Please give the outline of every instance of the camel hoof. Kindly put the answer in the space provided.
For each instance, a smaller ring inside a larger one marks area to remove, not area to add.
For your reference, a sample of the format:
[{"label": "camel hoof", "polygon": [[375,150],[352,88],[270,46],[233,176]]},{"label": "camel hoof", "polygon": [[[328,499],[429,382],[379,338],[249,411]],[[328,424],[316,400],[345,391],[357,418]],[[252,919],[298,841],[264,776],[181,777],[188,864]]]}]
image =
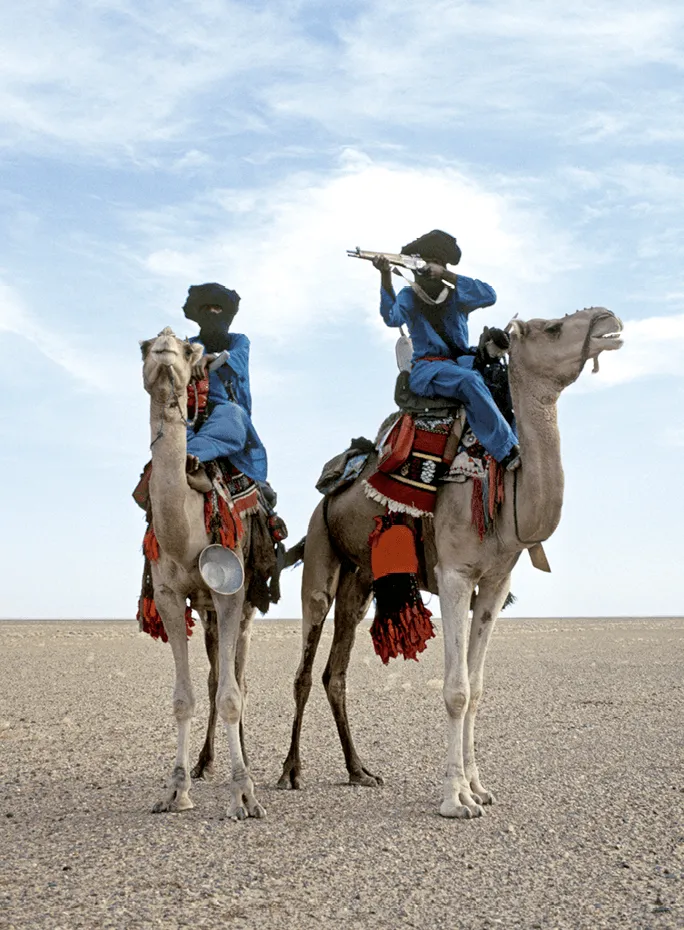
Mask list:
[{"label": "camel hoof", "polygon": [[368,787],[381,787],[384,785],[384,781],[381,776],[376,776],[364,769],[358,773],[350,773],[349,780],[349,785],[354,785]]},{"label": "camel hoof", "polygon": [[205,764],[198,762],[196,766],[191,771],[191,778],[195,780],[212,780],[215,774],[214,764],[210,762]]},{"label": "camel hoof", "polygon": [[233,809],[229,813],[229,819],[239,821],[243,821],[247,819],[248,815],[247,811],[244,806],[240,805]]},{"label": "camel hoof", "polygon": [[442,803],[440,809],[440,814],[442,817],[456,819],[471,819],[473,816],[470,809],[464,805],[459,804],[449,800]]},{"label": "camel hoof", "polygon": [[249,808],[249,816],[258,819],[264,819],[266,816],[266,810],[261,804],[257,802],[256,804]]},{"label": "camel hoof", "polygon": [[286,766],[283,770],[283,772],[276,785],[277,788],[281,790],[301,790],[301,781],[299,773],[294,767],[290,768]]},{"label": "camel hoof", "polygon": [[152,813],[177,813],[186,810],[194,809],[194,804],[186,793],[179,796],[175,791],[170,797],[159,801],[154,804],[151,810]]},{"label": "camel hoof", "polygon": [[491,792],[484,789],[473,793],[473,797],[477,799],[478,798],[481,805],[491,805],[496,803],[496,796]]}]

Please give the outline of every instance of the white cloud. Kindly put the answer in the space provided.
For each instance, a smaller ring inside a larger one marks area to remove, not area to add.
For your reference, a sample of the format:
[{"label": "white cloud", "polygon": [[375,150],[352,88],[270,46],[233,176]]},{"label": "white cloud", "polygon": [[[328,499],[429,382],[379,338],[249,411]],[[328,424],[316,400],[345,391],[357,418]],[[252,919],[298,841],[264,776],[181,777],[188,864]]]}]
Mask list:
[{"label": "white cloud", "polygon": [[[238,2],[166,3],[155,0],[143,6],[122,0],[103,0],[86,6],[57,1],[49,4],[28,0],[20,4],[4,4],[0,10],[0,124],[5,124],[5,143],[33,147],[54,143],[76,147],[89,154],[151,149],[182,138],[228,136],[239,130],[266,130],[265,122],[247,102],[246,85],[236,86],[238,79],[272,70],[281,73],[310,64],[316,53],[314,44],[299,36],[296,21],[286,0],[255,8]],[[216,96],[210,112],[196,104],[210,90]]]},{"label": "white cloud", "polygon": [[[389,0],[372,0],[360,6],[321,5],[310,0],[272,0],[268,4],[250,5],[235,0],[136,4],[127,0],[104,0],[84,6],[57,0],[49,4],[28,0],[0,8],[0,121],[5,127],[5,144],[38,149],[68,147],[90,155],[139,159],[168,151],[172,166],[178,166],[178,145],[186,149],[196,171],[205,163],[201,145],[247,132],[270,138],[275,120],[306,118],[324,125],[337,136],[383,138],[385,126],[453,127],[459,148],[466,148],[475,126],[489,126],[493,117],[530,132],[547,127],[578,142],[617,137],[640,143],[682,136],[681,97],[650,81],[641,87],[638,70],[655,64],[680,73],[684,10],[673,0],[630,9],[615,0],[579,0],[567,9],[546,0],[438,1],[427,11],[420,0],[405,0],[399,8]],[[617,79],[628,88],[634,104],[627,113]],[[259,163],[258,152],[246,156]]]},{"label": "white cloud", "polygon": [[[105,368],[97,362],[89,351],[74,338],[66,337],[44,326],[25,309],[12,289],[0,281],[0,334],[5,333],[13,334],[24,339],[42,355],[76,379],[95,389],[106,390],[111,389],[111,380]],[[30,367],[31,363],[27,355],[26,365]]]},{"label": "white cloud", "polygon": [[[539,287],[564,271],[596,260],[517,193],[504,193],[471,179],[460,168],[441,165],[414,167],[375,162],[356,150],[346,151],[340,168],[329,174],[294,174],[264,189],[211,191],[191,203],[139,217],[143,236],[153,247],[144,260],[149,272],[174,283],[179,293],[192,281],[219,280],[238,289],[250,313],[250,330],[281,341],[298,338],[314,324],[319,331],[354,320],[380,324],[377,311],[378,275],[370,264],[346,258],[346,249],[357,247],[397,252],[403,243],[436,226],[455,232],[464,249],[463,273],[490,281],[507,299],[492,312],[507,320],[517,311],[523,316],[539,315],[539,308],[530,304]],[[570,310],[561,296],[545,297],[545,316]]]},{"label": "white cloud", "polygon": [[649,317],[644,319],[626,321],[624,328],[624,347],[617,351],[603,353],[600,357],[600,372],[590,379],[584,378],[577,383],[585,389],[618,385],[646,377],[684,377],[684,313],[678,315]]}]

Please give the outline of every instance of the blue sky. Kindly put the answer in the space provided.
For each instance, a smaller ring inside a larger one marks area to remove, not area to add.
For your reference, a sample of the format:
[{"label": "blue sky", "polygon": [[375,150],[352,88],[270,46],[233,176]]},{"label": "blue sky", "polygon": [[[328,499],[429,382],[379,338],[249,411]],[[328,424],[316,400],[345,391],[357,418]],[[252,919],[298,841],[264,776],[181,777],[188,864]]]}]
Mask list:
[{"label": "blue sky", "polygon": [[[180,313],[188,285],[214,279],[238,290],[243,299],[235,327],[251,338],[254,421],[269,450],[271,476],[293,539],[299,538],[319,497],[313,486],[323,463],[359,434],[372,435],[392,406],[395,336],[379,321],[377,273],[367,264],[346,259],[345,250],[355,246],[392,251],[429,228],[443,227],[457,236],[465,254],[459,270],[495,286],[498,304],[471,317],[471,341],[485,324],[504,324],[514,315],[552,318],[588,305],[606,305],[625,321],[626,345],[563,394],[559,405],[567,486],[563,520],[547,547],[553,574],[533,572],[524,556],[514,576],[518,615],[681,614],[684,381],[684,165],[684,9],[677,0],[640,4],[578,0],[569,10],[551,2],[396,2],[234,2],[9,0],[0,10],[0,319],[2,404],[3,617],[132,617],[140,584],[142,519],[129,494],[148,455],[148,399],[141,386],[138,342],[168,325],[188,336],[196,332]],[[275,616],[298,616],[299,573],[291,574]]]}]

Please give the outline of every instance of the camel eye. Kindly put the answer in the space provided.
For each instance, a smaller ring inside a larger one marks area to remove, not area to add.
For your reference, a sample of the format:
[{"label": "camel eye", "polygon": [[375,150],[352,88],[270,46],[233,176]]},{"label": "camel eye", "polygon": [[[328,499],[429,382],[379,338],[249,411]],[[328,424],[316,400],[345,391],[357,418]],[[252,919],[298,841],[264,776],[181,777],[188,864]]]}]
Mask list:
[{"label": "camel eye", "polygon": [[545,333],[553,337],[557,337],[560,335],[562,328],[562,321],[555,321],[547,324],[544,328]]},{"label": "camel eye", "polygon": [[184,347],[184,354],[186,359],[190,359],[192,355],[192,346],[189,344],[185,344]]}]

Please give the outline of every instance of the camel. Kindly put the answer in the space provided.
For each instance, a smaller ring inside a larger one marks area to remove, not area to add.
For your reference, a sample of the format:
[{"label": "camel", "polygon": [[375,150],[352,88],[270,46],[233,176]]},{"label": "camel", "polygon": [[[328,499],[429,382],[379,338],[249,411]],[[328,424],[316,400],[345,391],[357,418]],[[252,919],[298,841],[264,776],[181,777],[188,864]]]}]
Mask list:
[{"label": "camel", "polygon": [[[440,597],[445,655],[444,695],[448,726],[448,748],[440,814],[451,819],[481,816],[495,797],[482,783],[475,758],[474,725],[482,694],[485,656],[498,615],[510,591],[511,572],[524,548],[540,557],[540,544],[554,533],[561,516],[564,484],[556,406],[561,391],[577,379],[589,358],[597,371],[599,353],[621,347],[622,322],[607,309],[595,306],[555,320],[513,320],[508,327],[511,338],[509,366],[510,387],[518,426],[522,465],[519,470],[505,473],[505,500],[494,527],[481,541],[471,521],[471,482],[443,484],[438,491],[434,516],[434,548],[425,588]],[[364,494],[363,479],[375,469],[373,456],[352,486],[320,502],[312,515],[303,547],[302,602],[303,606],[302,653],[294,684],[295,711],[290,749],[277,786],[298,789],[301,784],[300,737],[304,710],[311,688],[311,671],[325,618],[335,598],[334,633],[323,681],[342,743],[350,784],[377,786],[383,782],[362,763],[352,740],[346,709],[346,676],[357,625],[369,609],[372,593],[369,540],[375,517],[385,509]]]},{"label": "camel", "polygon": [[[173,708],[178,730],[177,754],[165,795],[152,807],[154,812],[182,811],[194,807],[189,795],[192,775],[199,778],[211,773],[214,755],[213,738],[217,713],[227,732],[232,768],[228,817],[239,820],[265,817],[265,810],[257,800],[244,749],[243,714],[246,694],[245,669],[254,609],[245,599],[255,558],[251,550],[253,516],[242,516],[245,532],[237,548],[245,569],[245,584],[239,592],[228,597],[208,589],[198,570],[198,556],[211,541],[205,529],[203,495],[188,485],[186,467],[187,387],[203,354],[203,345],[179,339],[168,326],[155,338],[141,342],[144,388],[150,395],[150,417],[152,464],[150,495],[154,529],[161,555],[151,564],[155,601],[171,646],[175,667]],[[197,764],[191,774],[189,760],[189,735],[195,700],[189,669],[185,614],[187,597],[202,617],[207,651],[210,660],[209,691],[211,710],[207,736]]]}]

